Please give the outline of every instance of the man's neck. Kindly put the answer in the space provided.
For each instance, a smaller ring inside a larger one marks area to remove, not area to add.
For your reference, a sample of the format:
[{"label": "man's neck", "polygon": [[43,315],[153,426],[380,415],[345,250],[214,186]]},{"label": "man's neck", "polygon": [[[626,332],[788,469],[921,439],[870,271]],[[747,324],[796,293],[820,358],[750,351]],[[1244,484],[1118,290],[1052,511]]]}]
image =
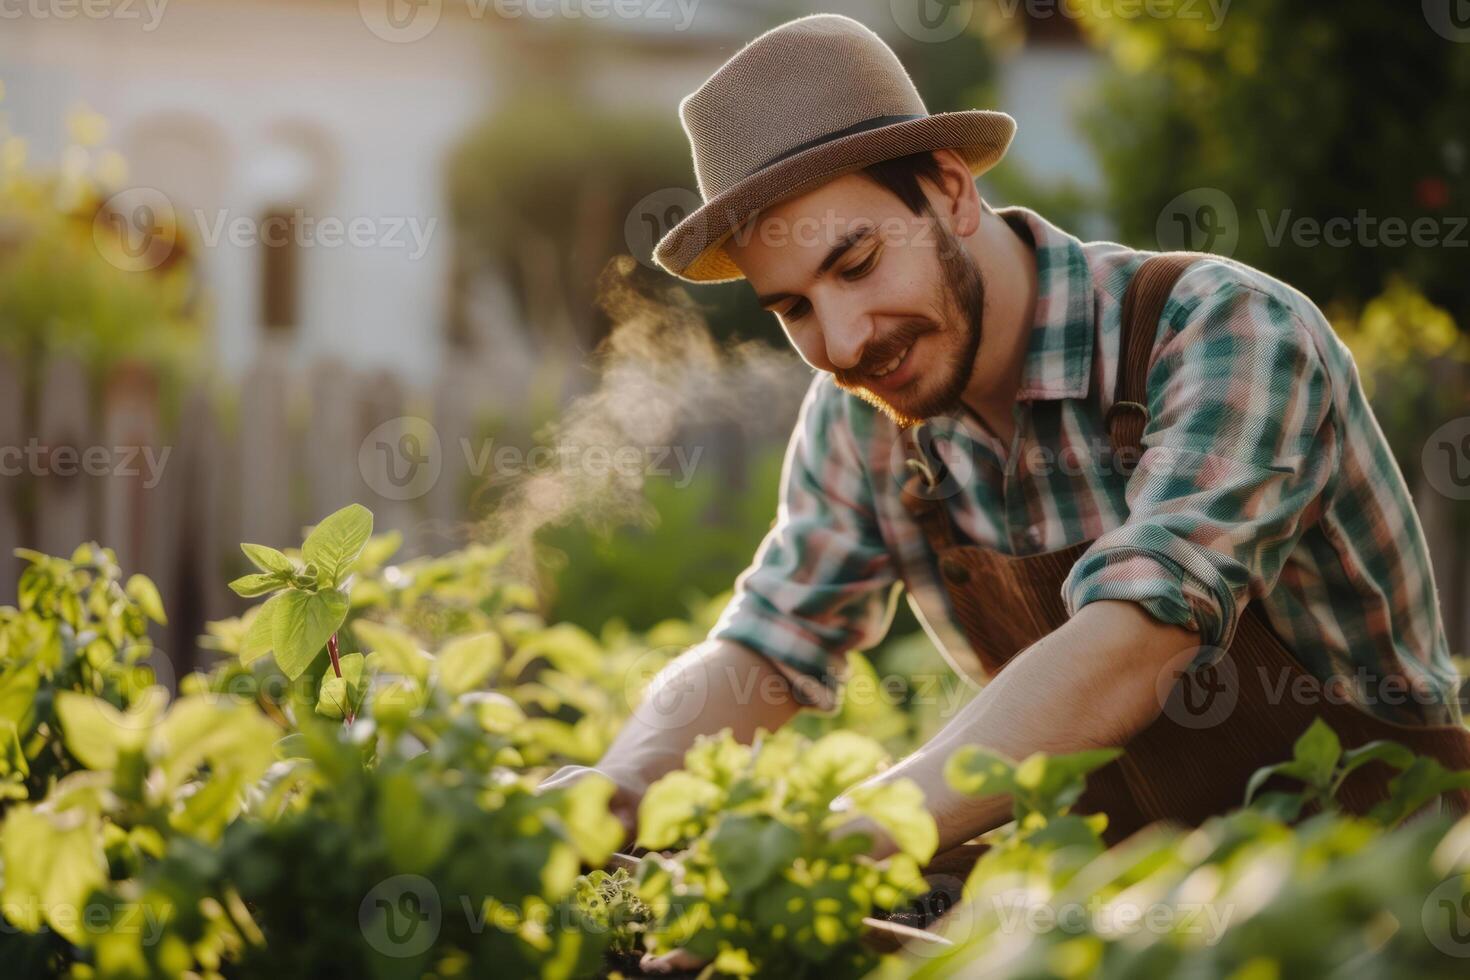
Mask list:
[{"label": "man's neck", "polygon": [[1038,288],[1034,245],[1001,216],[989,213],[983,217],[981,231],[966,242],[983,272],[986,287],[981,348],[976,356],[986,363],[977,364],[973,379],[960,400],[1007,446],[1014,434],[1013,407],[1020,387],[1034,320]]}]

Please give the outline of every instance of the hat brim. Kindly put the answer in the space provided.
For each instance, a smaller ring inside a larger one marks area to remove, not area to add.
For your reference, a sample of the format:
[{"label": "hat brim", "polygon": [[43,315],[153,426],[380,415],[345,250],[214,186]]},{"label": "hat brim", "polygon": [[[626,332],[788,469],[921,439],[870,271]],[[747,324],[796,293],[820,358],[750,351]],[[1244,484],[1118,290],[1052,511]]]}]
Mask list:
[{"label": "hat brim", "polygon": [[768,206],[806,192],[834,178],[881,161],[927,150],[950,148],[959,153],[976,177],[995,165],[1004,155],[1017,126],[1014,119],[1005,113],[986,109],[933,114],[832,140],[760,170],[711,199],[680,221],[657,243],[652,256],[662,268],[685,281],[709,283],[734,281],[745,278],[723,247],[729,236],[755,213]]}]

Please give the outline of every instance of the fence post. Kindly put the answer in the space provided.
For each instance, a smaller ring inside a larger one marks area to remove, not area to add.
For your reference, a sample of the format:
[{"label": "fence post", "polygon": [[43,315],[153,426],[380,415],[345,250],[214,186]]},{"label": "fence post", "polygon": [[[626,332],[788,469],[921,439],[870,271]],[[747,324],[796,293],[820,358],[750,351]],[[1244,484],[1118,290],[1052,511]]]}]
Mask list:
[{"label": "fence post", "polygon": [[[14,603],[21,562],[13,554],[15,548],[27,543],[23,537],[20,510],[20,488],[25,478],[24,456],[15,458],[13,466],[6,460],[8,472],[0,474],[0,604]],[[25,437],[24,398],[19,367],[12,359],[0,357],[0,451],[8,451],[11,457],[24,452]]]},{"label": "fence post", "polygon": [[68,557],[76,547],[93,536],[90,482],[82,477],[80,455],[93,442],[89,395],[89,380],[82,364],[71,358],[55,358],[46,363],[37,400],[37,432],[42,450],[38,455],[39,468],[32,481],[36,491],[35,544],[38,551]]}]

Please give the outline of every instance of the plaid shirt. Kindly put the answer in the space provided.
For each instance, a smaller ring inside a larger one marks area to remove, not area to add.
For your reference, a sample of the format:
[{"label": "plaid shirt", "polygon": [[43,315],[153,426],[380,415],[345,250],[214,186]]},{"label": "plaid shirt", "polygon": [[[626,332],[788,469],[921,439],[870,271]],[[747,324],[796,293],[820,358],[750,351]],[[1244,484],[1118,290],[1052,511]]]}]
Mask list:
[{"label": "plaid shirt", "polygon": [[[1257,601],[1305,669],[1321,680],[1346,680],[1345,697],[1391,720],[1439,724],[1460,718],[1457,674],[1449,656],[1425,541],[1408,490],[1367,402],[1351,355],[1311,300],[1278,280],[1231,260],[1200,259],[1183,275],[1165,306],[1147,379],[1149,418],[1138,467],[1130,474],[1113,461],[1104,418],[1116,383],[1122,297],[1132,273],[1150,253],[1109,242],[1082,243],[1025,208],[1005,208],[999,213],[1035,245],[1039,295],[1016,404],[1014,444],[1006,448],[965,412],[931,419],[935,450],[961,487],[944,503],[962,540],[1016,556],[1093,541],[1062,586],[1068,615],[1094,600],[1136,601],[1158,620],[1200,630],[1203,645],[1228,647],[1248,601]],[[899,584],[940,649],[967,648],[927,543],[900,500],[906,442],[892,421],[819,373],[807,391],[785,456],[777,517],[710,636],[736,641],[770,658],[790,677],[820,677],[811,700],[829,708],[845,650],[871,648],[886,634]],[[1378,687],[1373,678],[1397,674],[1415,689]]]}]

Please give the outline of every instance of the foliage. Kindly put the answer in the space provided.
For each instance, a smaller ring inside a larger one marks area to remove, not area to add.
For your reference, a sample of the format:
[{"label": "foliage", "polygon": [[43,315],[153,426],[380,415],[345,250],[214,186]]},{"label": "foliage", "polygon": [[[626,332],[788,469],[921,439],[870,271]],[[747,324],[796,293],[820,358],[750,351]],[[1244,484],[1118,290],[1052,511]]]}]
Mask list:
[{"label": "foliage", "polygon": [[[679,947],[712,962],[720,973],[767,976],[858,975],[876,960],[858,941],[864,916],[874,907],[891,909],[925,890],[918,868],[933,856],[938,834],[917,787],[904,779],[879,787],[854,786],[883,767],[887,755],[877,742],[852,732],[835,732],[811,743],[790,730],[758,735],[755,747],[740,745],[728,732],[699,739],[686,756],[684,768],[651,785],[639,809],[640,846],[678,849],[670,855],[649,854],[639,869],[639,892],[658,920],[648,932],[650,949],[662,953]],[[861,814],[869,817],[893,837],[901,852],[877,863],[862,853],[872,843],[865,833],[834,838],[829,831]],[[829,806],[843,791],[850,791],[852,809],[834,812]]]},{"label": "foliage", "polygon": [[[805,736],[795,724],[741,746],[727,732],[701,739],[642,799],[638,871],[603,869],[622,836],[605,779],[541,791],[538,779],[560,763],[596,761],[653,673],[705,628],[670,620],[641,635],[613,623],[599,635],[531,613],[532,593],[504,572],[505,549],[487,546],[394,564],[395,538],[371,536],[371,514],[350,507],[323,519],[297,549],[244,546],[258,570],[235,585],[265,601],[241,618],[211,624],[209,642],[222,658],[210,672],[184,678],[172,704],[148,667],[147,621],[164,619],[156,592],[142,577],[125,578],[108,550],[89,544],[66,560],[29,553],[16,607],[0,608],[0,720],[5,738],[0,888],[7,975],[292,977],[585,976],[634,966],[641,953],[685,948],[725,975],[1116,976],[1454,976],[1447,951],[1463,950],[1470,823],[1413,813],[1438,791],[1470,781],[1385,742],[1346,751],[1324,724],[1304,732],[1291,758],[1252,779],[1250,806],[1191,833],[1157,827],[1110,851],[1100,841],[1106,817],[1071,813],[1088,774],[1116,757],[1112,750],[1008,761],[972,745],[953,754],[946,774],[960,792],[1010,797],[1016,820],[991,833],[960,904],[938,924],[954,945],[886,958],[864,940],[867,917],[899,910],[930,887],[921,874],[939,839],[915,785],[870,783],[889,758],[875,735],[900,738],[894,699],[854,700],[832,717],[853,728]],[[1339,814],[1332,797],[1349,772],[1371,761],[1399,767],[1390,799],[1366,820]],[[883,862],[867,858],[865,833],[833,834],[859,815],[881,826],[901,850]],[[341,594],[325,618],[306,614],[276,642],[277,618],[329,591]],[[866,658],[857,657],[854,678],[877,678]]]},{"label": "foliage", "polygon": [[[1387,831],[1377,823],[1326,811],[1292,829],[1272,810],[1252,807],[1213,820],[1191,832],[1158,826],[1104,852],[1096,819],[1071,817],[1061,805],[1081,791],[1080,776],[1097,759],[1063,760],[1064,774],[1033,758],[1014,766],[972,750],[953,765],[955,786],[983,793],[1030,783],[1029,799],[1017,803],[1017,823],[1001,832],[968,881],[965,902],[940,927],[956,944],[945,951],[888,961],[876,975],[884,977],[1134,977],[1192,978],[1461,976],[1470,893],[1470,817],[1456,824],[1441,816]],[[1321,777],[1348,762],[1333,755],[1331,730],[1316,726],[1302,738],[1294,765],[1310,764]],[[1400,807],[1413,790],[1394,794]]]},{"label": "foliage", "polygon": [[[50,356],[74,356],[95,373],[128,361],[147,363],[169,378],[181,377],[197,346],[199,327],[187,245],[180,228],[169,227],[173,243],[167,259],[148,271],[136,271],[125,261],[110,261],[119,234],[104,200],[121,182],[124,165],[117,153],[99,148],[106,130],[104,122],[90,110],[78,109],[69,120],[72,143],[65,155],[66,167],[55,173],[26,168],[26,140],[0,131],[0,351],[16,356],[27,373],[38,371]],[[166,221],[169,215],[150,215],[149,220]]]},{"label": "foliage", "polygon": [[123,716],[156,710],[153,672],[149,662],[153,649],[147,633],[148,622],[165,623],[165,615],[156,587],[144,576],[134,575],[124,580],[113,551],[94,544],[83,544],[67,560],[22,549],[16,553],[29,562],[18,582],[17,606],[0,606],[0,777],[0,808],[6,800],[38,800],[52,783],[86,766],[85,758],[72,750],[83,742],[58,736],[70,734],[65,713],[74,709],[77,697],[88,696],[106,707],[98,709]]},{"label": "foliage", "polygon": [[[1157,221],[1175,196],[1200,188],[1216,188],[1232,201],[1238,218],[1233,227],[1219,210],[1201,212],[1198,232],[1239,232],[1233,256],[1293,284],[1323,304],[1344,301],[1357,306],[1382,292],[1393,272],[1460,319],[1470,310],[1470,287],[1462,273],[1460,250],[1453,247],[1394,247],[1376,234],[1348,246],[1272,244],[1280,218],[1354,221],[1361,212],[1375,221],[1428,219],[1445,239],[1470,197],[1462,108],[1470,94],[1470,49],[1432,29],[1430,5],[1387,18],[1377,4],[1358,2],[1322,6],[1281,0],[1244,0],[1231,4],[1218,24],[1203,5],[1174,0],[1160,6],[1159,16],[1119,17],[1104,9],[1084,12],[1082,26],[1111,54],[1113,64],[1086,125],[1099,156],[1123,240],[1153,246]],[[1372,65],[1372,71],[1343,71],[1343,65]],[[1203,237],[1191,246],[1210,248]]]}]

